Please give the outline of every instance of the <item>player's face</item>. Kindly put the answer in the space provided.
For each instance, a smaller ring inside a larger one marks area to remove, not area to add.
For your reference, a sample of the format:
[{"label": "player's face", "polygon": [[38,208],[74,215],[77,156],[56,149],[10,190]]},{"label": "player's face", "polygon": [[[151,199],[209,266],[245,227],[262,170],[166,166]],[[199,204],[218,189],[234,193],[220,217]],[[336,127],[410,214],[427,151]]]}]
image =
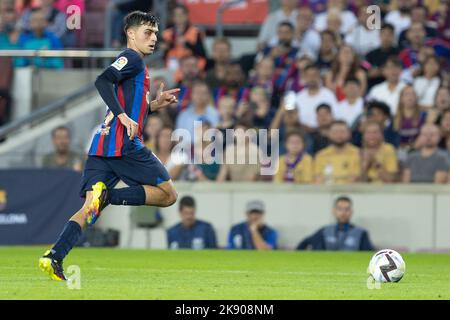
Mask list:
[{"label": "player's face", "polygon": [[187,207],[185,206],[181,209],[180,214],[180,215],[182,222],[182,224],[187,227],[188,227],[192,226],[195,222],[195,208],[191,207]]},{"label": "player's face", "polygon": [[138,27],[131,29],[130,34],[130,40],[134,45],[136,49],[144,55],[148,55],[153,53],[155,49],[157,40],[157,35],[159,30],[157,25],[151,25],[145,24]]},{"label": "player's face", "polygon": [[333,212],[338,222],[339,223],[343,224],[344,223],[348,223],[350,220],[352,213],[352,208],[351,204],[347,201],[341,201],[337,202],[333,210]]}]

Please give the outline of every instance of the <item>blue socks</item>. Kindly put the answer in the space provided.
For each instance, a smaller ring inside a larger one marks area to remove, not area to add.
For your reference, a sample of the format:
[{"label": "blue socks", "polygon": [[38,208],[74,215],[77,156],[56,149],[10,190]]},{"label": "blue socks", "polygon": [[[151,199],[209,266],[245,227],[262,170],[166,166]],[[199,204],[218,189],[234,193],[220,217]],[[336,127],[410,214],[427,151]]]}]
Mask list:
[{"label": "blue socks", "polygon": [[144,188],[140,185],[134,186],[118,189],[109,189],[109,202],[114,205],[120,205],[137,206],[144,205],[146,197]]},{"label": "blue socks", "polygon": [[77,242],[82,232],[81,226],[77,222],[73,221],[68,221],[65,226],[56,243],[52,249],[51,248],[51,253],[54,259],[61,261],[63,260]]}]

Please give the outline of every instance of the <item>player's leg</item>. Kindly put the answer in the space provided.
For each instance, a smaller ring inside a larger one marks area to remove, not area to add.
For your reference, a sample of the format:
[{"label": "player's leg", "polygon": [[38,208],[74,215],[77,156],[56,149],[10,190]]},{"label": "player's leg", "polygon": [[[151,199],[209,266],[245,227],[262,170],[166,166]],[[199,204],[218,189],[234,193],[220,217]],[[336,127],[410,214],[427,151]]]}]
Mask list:
[{"label": "player's leg", "polygon": [[89,206],[92,200],[92,192],[86,192],[86,199],[84,204],[80,210],[75,213],[67,223],[64,228],[52,249],[51,249],[44,253],[44,256],[39,259],[39,266],[41,270],[49,275],[51,279],[61,281],[66,280],[62,264],[63,260],[77,242],[82,233],[82,231],[86,225],[86,221],[89,211]]},{"label": "player's leg", "polygon": [[177,193],[167,171],[162,163],[156,158],[152,152],[146,149],[143,149],[133,154],[122,157],[120,162],[117,161],[111,164],[112,168],[122,181],[123,181],[130,187],[108,190],[108,199],[111,204],[116,205],[132,205],[136,206],[145,205],[151,205],[161,207],[166,207],[172,205],[177,199]]},{"label": "player's leg", "polygon": [[145,191],[146,197],[145,205],[155,206],[162,207],[166,207],[170,206],[176,202],[178,195],[174,187],[172,180],[167,181],[163,182],[156,186],[148,185],[144,185],[143,187]]}]

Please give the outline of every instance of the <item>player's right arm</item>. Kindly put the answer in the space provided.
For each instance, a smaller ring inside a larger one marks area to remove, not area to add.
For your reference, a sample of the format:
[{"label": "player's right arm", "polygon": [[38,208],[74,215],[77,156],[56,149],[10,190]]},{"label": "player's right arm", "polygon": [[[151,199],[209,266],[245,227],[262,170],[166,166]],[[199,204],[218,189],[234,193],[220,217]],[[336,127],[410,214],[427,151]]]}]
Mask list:
[{"label": "player's right arm", "polygon": [[121,56],[100,75],[97,78],[95,85],[100,95],[110,110],[119,120],[126,129],[131,141],[138,134],[138,124],[127,115],[124,110],[119,101],[115,91],[115,85],[124,80],[136,76],[141,71],[139,67],[142,63],[139,56],[135,53],[124,52]]}]

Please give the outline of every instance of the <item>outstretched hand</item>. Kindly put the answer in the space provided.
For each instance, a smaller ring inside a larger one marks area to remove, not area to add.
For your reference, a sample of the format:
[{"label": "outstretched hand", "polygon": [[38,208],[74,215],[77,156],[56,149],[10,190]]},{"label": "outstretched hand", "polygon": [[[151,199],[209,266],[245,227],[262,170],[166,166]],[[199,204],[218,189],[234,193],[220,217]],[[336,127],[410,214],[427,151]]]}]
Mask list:
[{"label": "outstretched hand", "polygon": [[156,99],[152,101],[152,102],[151,106],[152,110],[156,110],[178,102],[177,98],[174,94],[179,92],[181,90],[178,88],[173,89],[165,91],[164,90],[164,83],[161,83],[159,88],[157,92]]}]

